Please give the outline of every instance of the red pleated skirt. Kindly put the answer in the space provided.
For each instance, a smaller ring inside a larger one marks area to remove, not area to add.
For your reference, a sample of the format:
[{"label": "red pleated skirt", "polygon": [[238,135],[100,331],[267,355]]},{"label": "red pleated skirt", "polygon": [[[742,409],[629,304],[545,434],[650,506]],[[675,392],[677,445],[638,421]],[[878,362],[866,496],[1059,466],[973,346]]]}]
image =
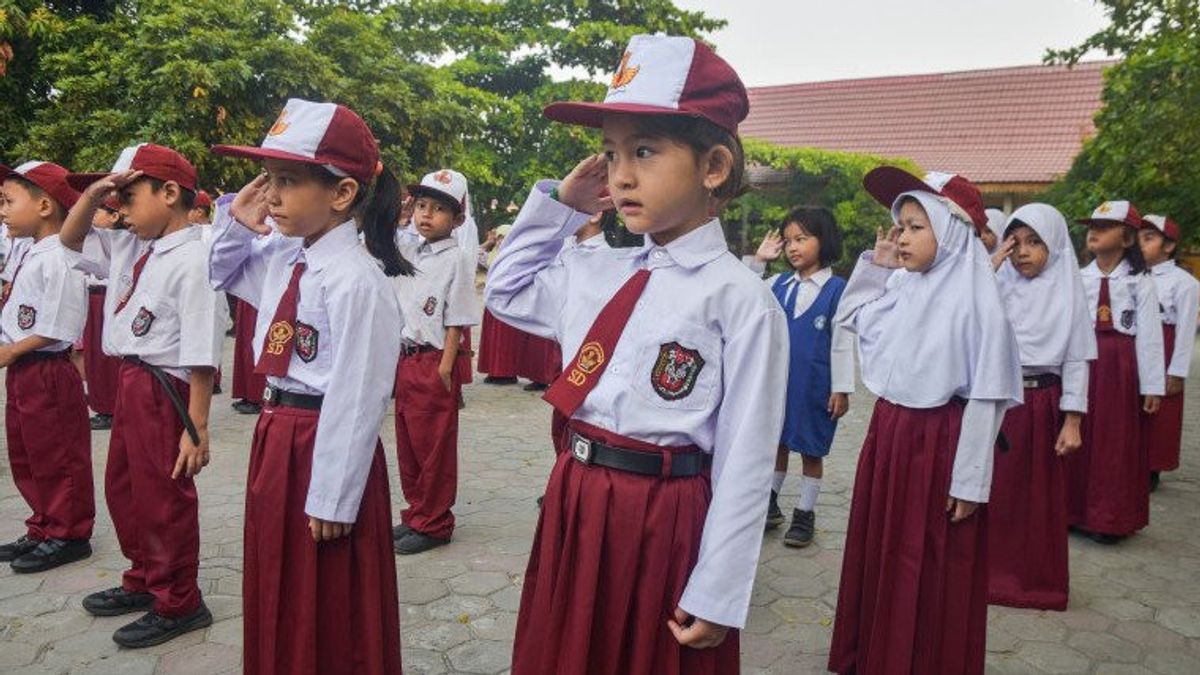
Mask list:
[{"label": "red pleated skirt", "polygon": [[1132,535],[1149,523],[1149,456],[1141,436],[1141,409],[1134,337],[1114,331],[1097,331],[1098,359],[1090,363],[1089,398],[1088,412],[1083,423],[1083,448],[1067,458],[1068,524],[1095,533],[1122,536]]},{"label": "red pleated skirt", "polygon": [[244,674],[258,675],[399,675],[402,671],[396,572],[391,536],[389,491],[382,444],[377,444],[356,522],[349,536],[318,544],[312,540],[304,508],[310,479],[318,412],[285,407],[267,408],[259,418],[252,443],[246,500],[243,601],[244,605]]},{"label": "red pleated skirt", "polygon": [[1069,582],[1066,501],[1065,459],[1056,454],[1055,448],[1063,417],[1060,411],[1061,384],[1024,391],[1025,404],[1007,411],[1002,430],[1009,443],[1008,451],[996,453],[991,495],[988,505],[989,557],[989,603],[1014,607],[1065,610],[1067,605]]},{"label": "red pleated skirt", "polygon": [[[1178,468],[1180,463],[1184,401],[1184,395],[1181,393],[1173,396],[1164,396],[1159,410],[1155,415],[1142,414],[1142,430],[1144,442],[1149,452],[1150,470],[1158,472],[1172,471]],[[1176,325],[1164,324],[1164,350],[1168,367],[1173,353],[1176,339]]]},{"label": "red pleated skirt", "polygon": [[520,364],[520,354],[526,334],[496,318],[490,311],[485,309],[480,330],[478,353],[477,370],[491,377],[500,378],[517,377]]},{"label": "red pleated skirt", "polygon": [[549,385],[556,379],[561,371],[562,357],[560,347],[556,341],[527,333],[523,333],[523,343],[519,351],[518,376],[528,379],[536,383]]},{"label": "red pleated skirt", "polygon": [[84,359],[85,377],[87,384],[87,402],[92,411],[99,414],[112,415],[115,409],[117,389],[121,364],[121,358],[106,355],[103,350],[104,302],[105,295],[103,287],[95,290],[89,288],[87,317],[82,338]]},{"label": "red pleated skirt", "polygon": [[245,301],[235,298],[235,316],[234,320],[235,338],[231,394],[233,398],[261,404],[267,377],[253,373],[255,367],[253,343],[257,312],[254,306]]},{"label": "red pleated skirt", "polygon": [[[698,650],[680,646],[667,626],[696,561],[711,493],[708,475],[670,479],[637,475],[578,462],[570,452],[560,452],[548,483],[526,574],[516,631],[512,675],[732,675],[740,672],[738,631],[731,630],[720,647]],[[572,429],[597,441],[631,450],[678,452],[691,448],[661,448],[572,421]]]},{"label": "red pleated skirt", "polygon": [[987,610],[987,506],[982,504],[968,520],[952,524],[946,507],[963,408],[954,402],[932,409],[908,409],[880,398],[876,405],[858,463],[850,512],[834,628],[828,666],[835,673],[865,675],[976,675],[984,671]]}]

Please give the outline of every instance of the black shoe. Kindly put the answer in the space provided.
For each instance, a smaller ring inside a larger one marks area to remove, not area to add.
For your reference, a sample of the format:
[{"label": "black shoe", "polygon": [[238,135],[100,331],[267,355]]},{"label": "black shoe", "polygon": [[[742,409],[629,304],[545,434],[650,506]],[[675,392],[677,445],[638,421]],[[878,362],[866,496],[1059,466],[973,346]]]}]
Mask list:
[{"label": "black shoe", "polygon": [[91,430],[96,431],[112,429],[112,415],[97,413],[90,418],[89,422]]},{"label": "black shoe", "polygon": [[1155,492],[1158,488],[1160,484],[1160,472],[1152,471],[1150,474],[1150,492]]},{"label": "black shoe", "polygon": [[168,618],[151,611],[135,621],[120,628],[113,635],[113,641],[124,648],[142,648],[162,644],[188,632],[212,625],[212,614],[202,602],[194,611],[187,615],[175,618]]},{"label": "black shoe", "polygon": [[89,540],[85,539],[66,540],[58,539],[48,539],[39,543],[35,549],[11,561],[10,566],[15,573],[34,573],[49,570],[65,564],[80,560],[91,556],[92,550]]},{"label": "black shoe", "polygon": [[82,606],[86,611],[94,616],[115,616],[133,612],[141,612],[151,610],[154,600],[153,595],[147,592],[133,592],[127,591],[121,587],[116,587],[90,594],[83,599]]},{"label": "black shoe", "polygon": [[244,399],[240,399],[237,401],[233,402],[231,406],[236,413],[243,414],[260,414],[262,409],[261,405]]},{"label": "black shoe", "polygon": [[212,393],[214,395],[218,395],[223,393],[223,388],[219,385],[214,384],[213,390]]},{"label": "black shoe", "polygon": [[534,392],[539,392],[547,390],[549,385],[535,382],[531,382],[523,387],[523,391]]},{"label": "black shoe", "polygon": [[34,550],[39,545],[40,541],[25,535],[15,541],[4,545],[0,545],[0,562],[10,562]]},{"label": "black shoe", "polygon": [[770,494],[768,511],[765,523],[765,531],[773,530],[786,521],[786,519],[778,504],[778,493],[772,490]]},{"label": "black shoe", "polygon": [[815,511],[803,511],[799,509],[794,509],[791,525],[783,538],[783,542],[786,546],[798,548],[806,547],[812,543],[815,529]]},{"label": "black shoe", "polygon": [[1104,545],[1114,545],[1122,541],[1125,537],[1118,535],[1084,531],[1088,538],[1097,543]]},{"label": "black shoe", "polygon": [[497,385],[513,385],[518,383],[518,378],[514,377],[498,377],[486,376],[483,383]]},{"label": "black shoe", "polygon": [[539,510],[543,508],[544,495],[542,495],[537,498],[536,503],[537,507]]},{"label": "black shoe", "polygon": [[392,537],[395,542],[407,536],[413,531],[411,527],[402,523],[393,527],[392,532]]},{"label": "black shoe", "polygon": [[225,336],[228,337],[234,337],[235,335],[235,328],[231,327],[225,331]]},{"label": "black shoe", "polygon": [[394,552],[400,555],[409,555],[421,553],[449,543],[450,539],[440,539],[429,536],[412,529],[408,535],[394,542]]}]

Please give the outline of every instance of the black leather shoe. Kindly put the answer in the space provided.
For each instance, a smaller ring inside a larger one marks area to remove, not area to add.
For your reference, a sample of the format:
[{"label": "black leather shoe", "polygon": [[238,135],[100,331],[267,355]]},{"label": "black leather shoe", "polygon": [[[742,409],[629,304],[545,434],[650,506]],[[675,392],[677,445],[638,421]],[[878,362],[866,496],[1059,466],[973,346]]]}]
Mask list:
[{"label": "black leather shoe", "polygon": [[449,543],[450,539],[440,539],[429,536],[415,530],[411,530],[409,534],[398,540],[394,540],[394,551],[400,555],[409,555],[421,553]]},{"label": "black leather shoe", "polygon": [[549,385],[535,382],[530,382],[530,383],[522,387],[523,390],[529,392],[540,392],[544,391],[548,389]]},{"label": "black leather shoe", "polygon": [[112,425],[112,416],[110,415],[97,413],[91,417],[89,421],[90,429],[94,431],[107,430],[111,429]]},{"label": "black leather shoe", "polygon": [[815,511],[804,511],[794,508],[791,526],[783,538],[783,542],[786,546],[800,548],[810,545],[813,541],[815,529]]},{"label": "black leather shoe", "polygon": [[86,558],[91,556],[92,552],[89,540],[83,539],[68,540],[56,539],[48,539],[39,543],[35,549],[13,560],[9,565],[15,573],[34,573],[49,570],[65,564]]},{"label": "black leather shoe", "polygon": [[151,609],[154,601],[153,595],[147,592],[133,592],[127,591],[121,587],[116,587],[90,594],[83,599],[82,606],[89,613],[95,616],[115,616],[135,612],[143,612]]},{"label": "black leather shoe", "polygon": [[484,380],[484,384],[503,385],[514,385],[518,383],[518,378],[514,377],[497,377],[487,376]]},{"label": "black leather shoe", "polygon": [[768,511],[765,523],[765,530],[769,531],[774,529],[787,521],[778,504],[778,494],[773,489],[770,494]]},{"label": "black leather shoe", "polygon": [[1160,472],[1152,471],[1150,474],[1149,488],[1150,492],[1156,492],[1160,484],[1161,476]]},{"label": "black leather shoe", "polygon": [[113,635],[113,641],[124,648],[143,648],[162,644],[188,632],[212,625],[212,614],[202,602],[194,611],[187,615],[174,618],[164,617],[151,611],[135,621],[120,628]]},{"label": "black leather shoe", "polygon": [[4,545],[0,545],[0,562],[10,562],[34,550],[39,545],[40,541],[25,535],[15,541]]},{"label": "black leather shoe", "polygon": [[261,405],[244,399],[240,399],[232,404],[233,410],[240,414],[257,414],[261,413]]},{"label": "black leather shoe", "polygon": [[413,531],[412,528],[405,524],[401,523],[393,527],[392,532],[392,537],[395,542],[405,537]]}]

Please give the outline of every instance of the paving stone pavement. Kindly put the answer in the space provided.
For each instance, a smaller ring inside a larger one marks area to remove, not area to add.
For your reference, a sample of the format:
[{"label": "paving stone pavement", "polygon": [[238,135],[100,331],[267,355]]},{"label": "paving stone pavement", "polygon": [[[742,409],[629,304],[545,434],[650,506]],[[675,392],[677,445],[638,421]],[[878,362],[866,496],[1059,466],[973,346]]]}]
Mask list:
[{"label": "paving stone pavement", "polygon": [[[477,383],[466,388],[461,426],[458,525],[453,544],[418,557],[397,559],[404,665],[410,674],[507,672],[524,568],[537,515],[535,503],[552,463],[548,408],[535,393]],[[1070,543],[1072,591],[1069,610],[1061,613],[990,608],[987,665],[989,673],[1064,673],[1193,675],[1200,672],[1200,547],[1200,527],[1200,377],[1190,379],[1184,469],[1169,475],[1152,500],[1151,526],[1131,540],[1110,548],[1073,536]],[[36,576],[19,576],[0,565],[0,672],[18,674],[219,674],[240,672],[242,517],[247,454],[254,418],[232,413],[228,394],[215,397],[211,424],[212,462],[198,479],[201,507],[200,583],[215,620],[211,628],[141,652],[119,649],[110,639],[112,631],[133,617],[92,618],[79,607],[87,593],[117,584],[125,562],[118,549],[101,491],[108,433],[93,433],[98,512],[93,558]],[[801,551],[783,548],[779,530],[766,538],[742,649],[744,673],[823,673],[830,637],[854,465],[871,409],[870,396],[860,393],[838,432],[819,504],[817,544]],[[10,479],[6,451],[0,461],[0,541],[19,536],[27,510]],[[402,507],[394,456],[389,458],[396,514]],[[785,509],[794,504],[798,482],[793,476],[783,491]],[[383,425],[384,446],[395,450],[391,415]]]}]

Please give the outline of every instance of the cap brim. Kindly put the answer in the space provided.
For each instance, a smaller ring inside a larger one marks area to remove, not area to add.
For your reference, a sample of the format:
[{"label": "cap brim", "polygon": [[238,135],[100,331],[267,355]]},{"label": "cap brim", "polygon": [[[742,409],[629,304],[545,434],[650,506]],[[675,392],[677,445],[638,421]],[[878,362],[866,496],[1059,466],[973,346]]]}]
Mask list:
[{"label": "cap brim", "polygon": [[1077,224],[1089,226],[1104,226],[1131,225],[1124,220],[1114,219],[1092,218],[1087,218],[1083,219],[1077,219],[1073,222]]},{"label": "cap brim", "polygon": [[92,184],[113,174],[109,172],[102,173],[78,173],[68,174],[66,181],[72,188],[80,192],[84,191]]},{"label": "cap brim", "polygon": [[662,115],[673,116],[700,117],[702,116],[675,108],[629,103],[603,103],[557,102],[551,104],[543,109],[543,114],[546,118],[559,122],[596,128],[602,127],[605,115],[616,114]]},{"label": "cap brim", "polygon": [[279,150],[263,148],[255,146],[242,146],[216,145],[211,147],[212,152],[219,155],[244,158],[256,160],[277,159],[315,165],[324,165],[324,162],[314,158]]},{"label": "cap brim", "polygon": [[443,199],[450,203],[458,205],[461,210],[460,201],[452,195],[444,191],[428,186],[420,184],[411,184],[406,186],[406,188],[410,195],[415,196],[423,194],[432,196]]},{"label": "cap brim", "polygon": [[897,197],[907,192],[918,191],[934,194],[939,194],[921,179],[897,167],[891,166],[880,166],[867,173],[863,179],[864,188],[881,204],[886,208],[891,209]]},{"label": "cap brim", "polygon": [[6,165],[0,164],[0,183],[6,180],[10,177],[15,175],[19,176],[17,172],[10,167]]}]

